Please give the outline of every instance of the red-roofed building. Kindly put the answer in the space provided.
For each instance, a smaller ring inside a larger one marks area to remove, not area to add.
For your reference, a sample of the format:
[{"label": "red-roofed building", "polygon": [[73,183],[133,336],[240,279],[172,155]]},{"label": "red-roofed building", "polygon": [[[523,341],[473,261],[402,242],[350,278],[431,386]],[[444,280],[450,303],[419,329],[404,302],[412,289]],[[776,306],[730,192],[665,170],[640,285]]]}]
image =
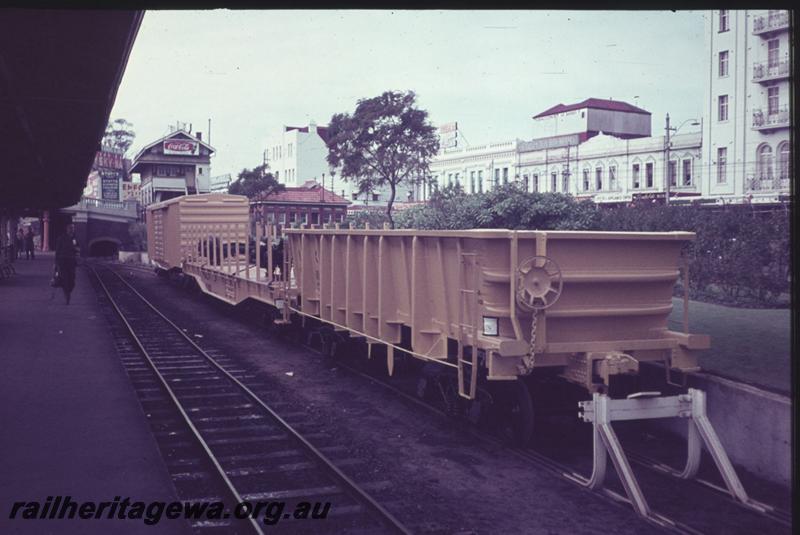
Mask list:
[{"label": "red-roofed building", "polygon": [[606,99],[589,98],[584,101],[568,105],[558,104],[534,116],[534,139],[571,135],[577,135],[581,143],[601,133],[624,139],[647,137],[651,136],[651,113],[625,102]]},{"label": "red-roofed building", "polygon": [[284,225],[294,223],[320,224],[327,223],[343,222],[347,212],[349,201],[331,191],[324,188],[313,180],[309,180],[299,187],[286,187],[283,191],[256,198],[251,201],[251,211],[257,220]]}]

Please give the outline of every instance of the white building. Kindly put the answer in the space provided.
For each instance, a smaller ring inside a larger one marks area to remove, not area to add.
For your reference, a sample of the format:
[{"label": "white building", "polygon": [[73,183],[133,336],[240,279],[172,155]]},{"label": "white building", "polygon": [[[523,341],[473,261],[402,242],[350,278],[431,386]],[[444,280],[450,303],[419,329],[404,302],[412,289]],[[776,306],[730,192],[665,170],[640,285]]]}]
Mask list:
[{"label": "white building", "polygon": [[749,199],[753,202],[775,201],[781,193],[788,194],[792,177],[791,160],[791,109],[790,18],[787,10],[716,10],[707,12],[705,23],[706,46],[704,51],[707,70],[703,127],[703,151],[706,162],[702,195],[737,202]]},{"label": "white building", "polygon": [[427,199],[433,187],[443,187],[453,184],[459,184],[467,193],[478,193],[491,190],[494,185],[501,184],[506,184],[515,180],[518,168],[518,149],[519,139],[486,145],[455,149],[448,149],[440,152],[431,163],[431,179],[425,184],[419,184],[416,189],[415,196],[421,200]]},{"label": "white building", "polygon": [[299,187],[309,180],[314,180],[321,183],[325,177],[330,177],[331,172],[326,160],[328,152],[327,145],[327,127],[317,125],[313,121],[306,127],[283,126],[280,132],[268,138],[266,142],[265,157],[265,162],[269,165],[269,169],[279,182],[289,187]]},{"label": "white building", "polygon": [[671,136],[668,164],[665,136],[651,137],[651,113],[624,102],[599,99],[588,99],[579,103],[568,105],[559,104],[535,116],[540,132],[561,133],[527,141],[517,140],[483,146],[441,151],[431,164],[431,179],[440,186],[458,182],[468,193],[479,193],[514,181],[528,191],[569,193],[577,197],[591,198],[596,202],[629,202],[638,197],[663,197],[665,193],[665,176],[671,177],[671,197],[697,197],[700,193],[698,174],[701,167],[701,132],[689,132]]},{"label": "white building", "polygon": [[[389,188],[385,186],[374,191],[359,194],[356,182],[343,180],[327,163],[328,147],[327,149],[328,131],[326,126],[319,126],[312,122],[303,127],[283,126],[280,132],[267,139],[264,158],[270,170],[279,182],[289,187],[299,187],[312,180],[329,190],[352,202],[353,205],[386,205],[390,194]],[[397,190],[395,202],[403,202],[413,200],[411,188],[402,184]]]},{"label": "white building", "polygon": [[[565,192],[603,202],[626,202],[640,196],[665,197],[666,177],[670,177],[670,198],[673,203],[700,198],[707,202],[772,203],[787,199],[793,175],[791,149],[791,111],[790,16],[786,10],[729,11],[717,10],[705,13],[705,51],[706,79],[702,116],[671,127],[669,148],[665,136],[651,136],[650,113],[623,102],[593,99],[570,105],[559,104],[533,117],[536,139],[493,144],[481,147],[442,150],[431,164],[431,176],[440,186],[458,181],[467,192],[478,192],[513,179],[531,191]],[[700,132],[690,132],[689,123],[700,128]]]}]

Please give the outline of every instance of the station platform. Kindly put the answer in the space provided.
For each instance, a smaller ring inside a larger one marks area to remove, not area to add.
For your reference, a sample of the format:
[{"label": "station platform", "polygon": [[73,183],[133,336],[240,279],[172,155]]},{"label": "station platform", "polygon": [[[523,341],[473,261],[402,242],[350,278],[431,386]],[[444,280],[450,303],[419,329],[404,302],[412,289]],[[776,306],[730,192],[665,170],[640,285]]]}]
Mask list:
[{"label": "station platform", "polygon": [[117,498],[145,502],[177,500],[173,486],[138,400],[119,359],[106,320],[100,308],[86,268],[79,267],[70,305],[66,305],[62,291],[49,286],[54,260],[53,253],[38,253],[35,260],[15,261],[16,276],[0,282],[0,359],[3,369],[0,379],[0,533],[181,533],[188,533],[186,521],[162,519],[156,525],[145,525],[142,519],[85,519],[21,519],[21,511],[13,521],[9,517],[15,502],[39,501],[43,506],[48,497],[69,496],[76,502],[111,502]]}]

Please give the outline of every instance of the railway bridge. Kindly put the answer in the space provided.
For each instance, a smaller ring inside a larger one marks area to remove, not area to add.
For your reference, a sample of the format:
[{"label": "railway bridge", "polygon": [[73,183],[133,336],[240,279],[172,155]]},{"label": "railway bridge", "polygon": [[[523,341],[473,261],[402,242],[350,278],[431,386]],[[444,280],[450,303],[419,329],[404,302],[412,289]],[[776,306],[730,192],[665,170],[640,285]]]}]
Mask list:
[{"label": "railway bridge", "polygon": [[134,235],[131,231],[131,224],[138,221],[138,203],[134,200],[117,201],[88,198],[83,197],[76,204],[60,210],[61,217],[54,221],[53,232],[55,236],[59,235],[60,227],[65,226],[70,219],[75,224],[77,237],[81,247],[81,256],[114,256],[121,250],[129,250],[136,247]]}]

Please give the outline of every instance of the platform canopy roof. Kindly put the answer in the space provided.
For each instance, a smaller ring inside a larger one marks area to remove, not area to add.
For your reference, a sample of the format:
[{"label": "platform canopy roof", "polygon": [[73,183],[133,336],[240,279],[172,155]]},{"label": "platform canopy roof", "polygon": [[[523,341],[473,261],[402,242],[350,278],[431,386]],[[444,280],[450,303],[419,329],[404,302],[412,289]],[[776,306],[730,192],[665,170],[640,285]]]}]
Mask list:
[{"label": "platform canopy roof", "polygon": [[2,132],[0,143],[0,209],[37,209],[70,206],[79,200],[108,121],[129,55],[143,16],[143,11],[108,10],[104,11],[81,10],[5,9],[0,12],[0,125]]}]

